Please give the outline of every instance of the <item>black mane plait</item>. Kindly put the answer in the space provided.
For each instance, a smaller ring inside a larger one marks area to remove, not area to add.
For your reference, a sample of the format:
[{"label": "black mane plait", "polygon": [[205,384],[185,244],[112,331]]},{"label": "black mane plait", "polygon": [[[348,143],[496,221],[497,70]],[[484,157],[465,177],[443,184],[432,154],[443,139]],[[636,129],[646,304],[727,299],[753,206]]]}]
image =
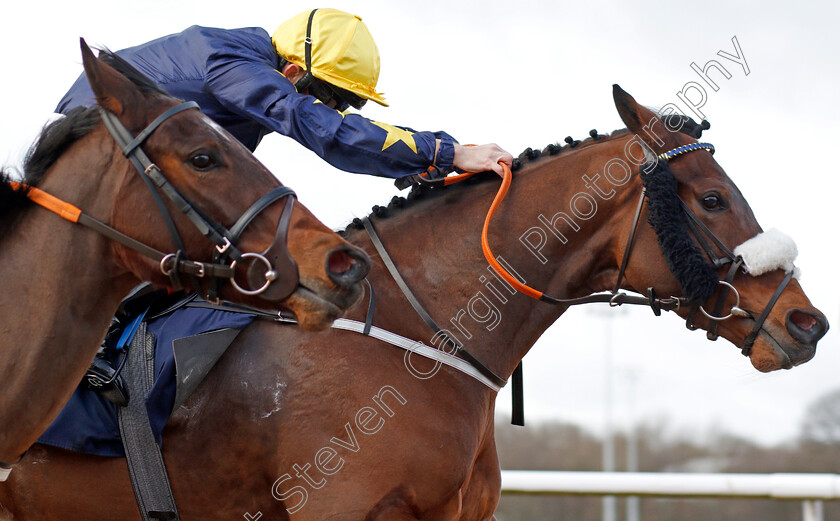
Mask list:
[{"label": "black mane plait", "polygon": [[666,124],[676,128],[676,124],[672,124],[675,118],[679,123],[679,132],[680,132],[696,139],[701,139],[703,130],[708,130],[710,127],[710,123],[705,119],[698,123],[688,116],[676,114],[673,114],[665,118],[667,122]]},{"label": "black mane plait", "polygon": [[[413,184],[406,197],[394,196],[386,206],[375,205],[368,217],[386,218],[405,208],[411,207],[415,202],[439,195],[456,187],[466,187],[499,178],[493,171],[481,173],[449,187],[431,188],[425,185]],[[548,156],[553,156],[582,145],[588,145],[595,141],[627,132],[626,128],[616,130],[607,135],[598,134],[594,129],[589,132],[590,137],[583,140],[574,140],[570,137],[565,138],[566,146],[556,142],[548,145],[542,149],[527,148],[518,156],[514,158],[511,168],[513,172],[519,171],[527,164]],[[344,230],[339,230],[339,234],[345,234],[353,230],[363,230],[362,220],[356,217],[348,224]]]}]

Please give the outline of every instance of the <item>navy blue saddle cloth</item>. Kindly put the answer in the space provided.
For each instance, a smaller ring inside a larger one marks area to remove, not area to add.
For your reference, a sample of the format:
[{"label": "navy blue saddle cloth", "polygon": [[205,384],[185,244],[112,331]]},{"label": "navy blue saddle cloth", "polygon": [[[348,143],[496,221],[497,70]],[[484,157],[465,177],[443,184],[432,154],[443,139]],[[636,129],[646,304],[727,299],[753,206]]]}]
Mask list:
[{"label": "navy blue saddle cloth", "polygon": [[[176,368],[173,345],[176,340],[222,329],[243,329],[254,320],[255,315],[204,308],[182,307],[171,313],[147,322],[147,331],[153,334],[156,340],[155,361],[155,383],[145,397],[150,422],[157,444],[161,445],[162,431],[172,412],[176,394]],[[98,392],[79,386],[55,420],[37,442],[87,454],[114,457],[124,457],[125,453],[121,442],[118,423],[117,406],[104,398]]]}]

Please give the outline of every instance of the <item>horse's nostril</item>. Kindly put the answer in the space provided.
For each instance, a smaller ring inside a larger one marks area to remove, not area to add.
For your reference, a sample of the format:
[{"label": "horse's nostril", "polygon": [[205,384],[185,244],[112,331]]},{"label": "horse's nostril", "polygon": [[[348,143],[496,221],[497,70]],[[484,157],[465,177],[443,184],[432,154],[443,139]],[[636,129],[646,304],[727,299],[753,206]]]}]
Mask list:
[{"label": "horse's nostril", "polygon": [[343,274],[351,269],[356,261],[344,250],[340,250],[332,253],[328,259],[328,269],[329,273],[339,275]]},{"label": "horse's nostril", "polygon": [[331,252],[327,259],[326,269],[331,280],[341,287],[349,288],[363,279],[369,272],[371,263],[366,254],[362,251],[354,248],[345,247],[341,247]]},{"label": "horse's nostril", "polygon": [[817,324],[817,320],[812,316],[802,312],[798,311],[794,311],[791,315],[791,320],[796,326],[805,331],[809,331]]},{"label": "horse's nostril", "polygon": [[828,323],[824,316],[801,310],[795,309],[788,314],[787,321],[787,328],[789,333],[796,339],[802,342],[811,344],[815,343],[824,336],[828,329]]}]

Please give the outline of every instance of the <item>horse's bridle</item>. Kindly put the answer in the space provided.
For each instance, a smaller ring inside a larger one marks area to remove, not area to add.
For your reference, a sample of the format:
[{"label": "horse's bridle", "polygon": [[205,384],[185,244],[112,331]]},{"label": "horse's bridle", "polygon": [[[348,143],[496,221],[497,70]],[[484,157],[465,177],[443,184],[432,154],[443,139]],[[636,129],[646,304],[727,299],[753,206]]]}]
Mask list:
[{"label": "horse's bridle", "polygon": [[[600,293],[572,299],[563,299],[550,296],[526,286],[511,275],[499,263],[490,250],[486,235],[493,214],[506,193],[512,177],[509,166],[502,164],[505,172],[502,185],[488,213],[482,234],[482,246],[486,258],[490,264],[506,281],[525,294],[545,302],[566,306],[607,301],[611,307],[629,304],[650,306],[658,317],[662,310],[673,311],[688,305],[691,309],[686,320],[687,327],[693,330],[698,328],[692,322],[698,310],[710,320],[706,338],[717,340],[718,323],[733,317],[752,318],[756,323],[741,347],[742,354],[749,356],[755,341],[762,330],[764,323],[794,274],[792,270],[788,272],[758,317],[740,307],[740,296],[732,281],[744,263],[743,259],[732,252],[690,209],[681,199],[680,204],[687,218],[689,229],[716,269],[730,263],[726,278],[717,282],[722,288],[717,297],[713,311],[709,313],[703,308],[702,303],[682,297],[659,298],[652,287],[648,288],[645,295],[629,295],[620,290],[630,258],[647,193],[643,186],[637,206],[615,286],[610,293]],[[667,162],[684,154],[704,149],[714,154],[714,145],[698,142],[678,147],[658,155],[657,160]],[[725,302],[730,291],[734,292],[736,301],[727,314],[721,315]],[[724,255],[719,257],[709,242],[710,240]]]},{"label": "horse's bridle", "polygon": [[[173,289],[183,289],[180,274],[191,276],[193,288],[200,292],[200,279],[209,278],[207,301],[218,301],[218,283],[220,279],[228,279],[236,290],[245,295],[260,295],[272,286],[271,299],[281,300],[289,295],[297,288],[299,280],[297,266],[287,249],[286,240],[296,193],[289,187],[281,186],[262,196],[241,216],[230,231],[196,207],[175,188],[142,150],[141,145],[163,122],[182,111],[200,108],[196,102],[185,102],[168,109],[155,119],[135,137],[119,120],[116,115],[99,106],[99,111],[104,124],[124,154],[136,168],[151,194],[168,228],[176,249],[175,253],[166,254],[126,235],[106,224],[84,213],[79,209],[36,188],[25,187],[29,198],[66,219],[84,225],[133,250],[158,262],[162,273],[169,277]],[[241,252],[236,246],[242,233],[251,221],[274,202],[286,198],[274,242],[263,253]],[[211,262],[199,262],[184,258],[186,249],[175,224],[159,192],[165,194],[215,246]],[[248,285],[255,289],[245,289],[234,280],[236,264],[252,259],[265,265],[265,272],[255,269],[256,263],[247,272]],[[273,265],[266,256],[276,245],[280,246]]]},{"label": "horse's bridle", "polygon": [[[744,270],[744,259],[726,247],[718,237],[692,212],[684,202],[680,201],[683,209],[688,219],[688,226],[693,235],[715,267],[718,268],[730,264],[726,277],[718,282],[721,288],[711,313],[707,312],[700,303],[694,303],[691,310],[686,319],[686,326],[692,330],[698,329],[692,321],[698,310],[709,319],[707,334],[708,340],[717,340],[718,336],[717,329],[719,323],[732,317],[751,318],[755,321],[755,325],[741,346],[742,354],[749,356],[755,341],[762,330],[763,325],[776,303],[794,275],[794,270],[788,271],[758,317],[740,307],[740,296],[732,281],[739,270]],[[734,293],[736,301],[727,314],[721,316],[724,305],[730,291]],[[718,256],[710,244],[705,240],[704,236],[710,239],[724,256]]]}]

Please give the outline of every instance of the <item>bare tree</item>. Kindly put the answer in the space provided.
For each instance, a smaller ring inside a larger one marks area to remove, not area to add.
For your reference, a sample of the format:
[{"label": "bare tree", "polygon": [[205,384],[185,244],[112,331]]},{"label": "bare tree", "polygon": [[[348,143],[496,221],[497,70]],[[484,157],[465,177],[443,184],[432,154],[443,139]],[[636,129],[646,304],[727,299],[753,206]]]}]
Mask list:
[{"label": "bare tree", "polygon": [[801,426],[802,438],[807,441],[830,445],[840,445],[840,388],[822,396],[812,403],[807,410]]}]

